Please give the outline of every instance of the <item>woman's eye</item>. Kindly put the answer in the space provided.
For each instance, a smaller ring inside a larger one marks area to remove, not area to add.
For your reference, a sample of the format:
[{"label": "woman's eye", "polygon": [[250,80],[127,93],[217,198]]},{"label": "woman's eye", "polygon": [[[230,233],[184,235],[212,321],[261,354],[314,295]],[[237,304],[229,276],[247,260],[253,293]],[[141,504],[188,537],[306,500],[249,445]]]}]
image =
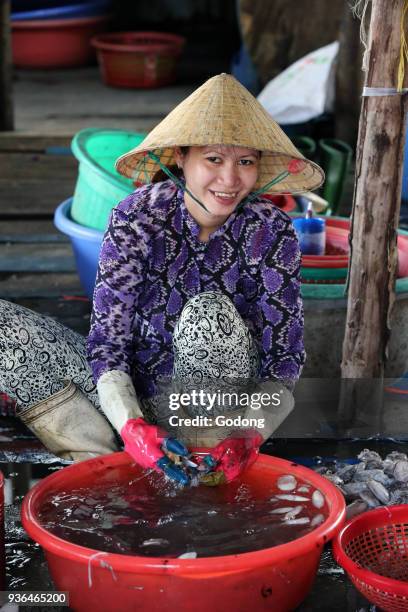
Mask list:
[{"label": "woman's eye", "polygon": [[221,158],[214,156],[210,156],[206,158],[206,159],[212,163],[219,163],[221,162]]},{"label": "woman's eye", "polygon": [[247,166],[253,165],[254,164],[253,160],[249,159],[242,159],[239,161],[240,165]]}]

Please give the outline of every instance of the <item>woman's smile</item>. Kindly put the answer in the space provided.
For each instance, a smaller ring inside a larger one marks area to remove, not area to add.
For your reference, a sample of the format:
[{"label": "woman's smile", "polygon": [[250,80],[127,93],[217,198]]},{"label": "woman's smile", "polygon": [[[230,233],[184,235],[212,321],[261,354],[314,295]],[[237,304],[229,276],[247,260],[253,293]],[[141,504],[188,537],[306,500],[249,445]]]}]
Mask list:
[{"label": "woman's smile", "polygon": [[239,193],[238,191],[232,192],[221,191],[217,191],[209,190],[211,194],[212,194],[214,198],[219,204],[227,206],[230,206],[235,203],[237,197]]}]

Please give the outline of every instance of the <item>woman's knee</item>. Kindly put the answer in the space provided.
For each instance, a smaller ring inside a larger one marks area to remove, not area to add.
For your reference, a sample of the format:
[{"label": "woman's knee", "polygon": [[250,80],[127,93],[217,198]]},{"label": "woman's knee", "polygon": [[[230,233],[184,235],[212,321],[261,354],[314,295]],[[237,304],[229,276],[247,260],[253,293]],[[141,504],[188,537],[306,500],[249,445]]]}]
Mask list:
[{"label": "woman's knee", "polygon": [[258,350],[249,330],[230,298],[219,292],[204,292],[193,297],[185,305],[175,329],[173,341],[175,358],[174,371],[175,376],[180,379],[197,381],[206,379],[249,378],[256,376],[259,369],[259,357]]}]

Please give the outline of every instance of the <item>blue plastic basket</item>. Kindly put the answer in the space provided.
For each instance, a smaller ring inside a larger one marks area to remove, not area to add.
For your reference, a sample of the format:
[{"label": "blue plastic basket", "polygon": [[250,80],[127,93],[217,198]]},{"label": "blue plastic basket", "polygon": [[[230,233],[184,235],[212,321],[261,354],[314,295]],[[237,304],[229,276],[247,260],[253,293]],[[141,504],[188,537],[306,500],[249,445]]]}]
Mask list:
[{"label": "blue plastic basket", "polygon": [[61,1],[55,0],[53,1],[36,3],[36,10],[28,10],[34,3],[26,2],[16,3],[17,7],[13,2],[11,17],[12,21],[35,20],[44,20],[87,17],[105,14],[111,5],[111,0],[94,0],[82,2],[69,3],[65,3]]}]

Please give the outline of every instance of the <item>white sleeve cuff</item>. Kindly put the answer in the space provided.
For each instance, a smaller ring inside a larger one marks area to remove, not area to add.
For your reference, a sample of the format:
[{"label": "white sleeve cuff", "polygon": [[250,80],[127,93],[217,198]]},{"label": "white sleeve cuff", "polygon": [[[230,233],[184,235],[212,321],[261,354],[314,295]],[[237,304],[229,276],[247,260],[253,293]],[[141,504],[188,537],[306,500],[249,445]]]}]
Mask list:
[{"label": "white sleeve cuff", "polygon": [[112,425],[119,433],[127,421],[132,418],[143,417],[143,413],[133,385],[132,379],[127,373],[117,370],[114,370],[103,373],[96,384],[102,410]]}]

